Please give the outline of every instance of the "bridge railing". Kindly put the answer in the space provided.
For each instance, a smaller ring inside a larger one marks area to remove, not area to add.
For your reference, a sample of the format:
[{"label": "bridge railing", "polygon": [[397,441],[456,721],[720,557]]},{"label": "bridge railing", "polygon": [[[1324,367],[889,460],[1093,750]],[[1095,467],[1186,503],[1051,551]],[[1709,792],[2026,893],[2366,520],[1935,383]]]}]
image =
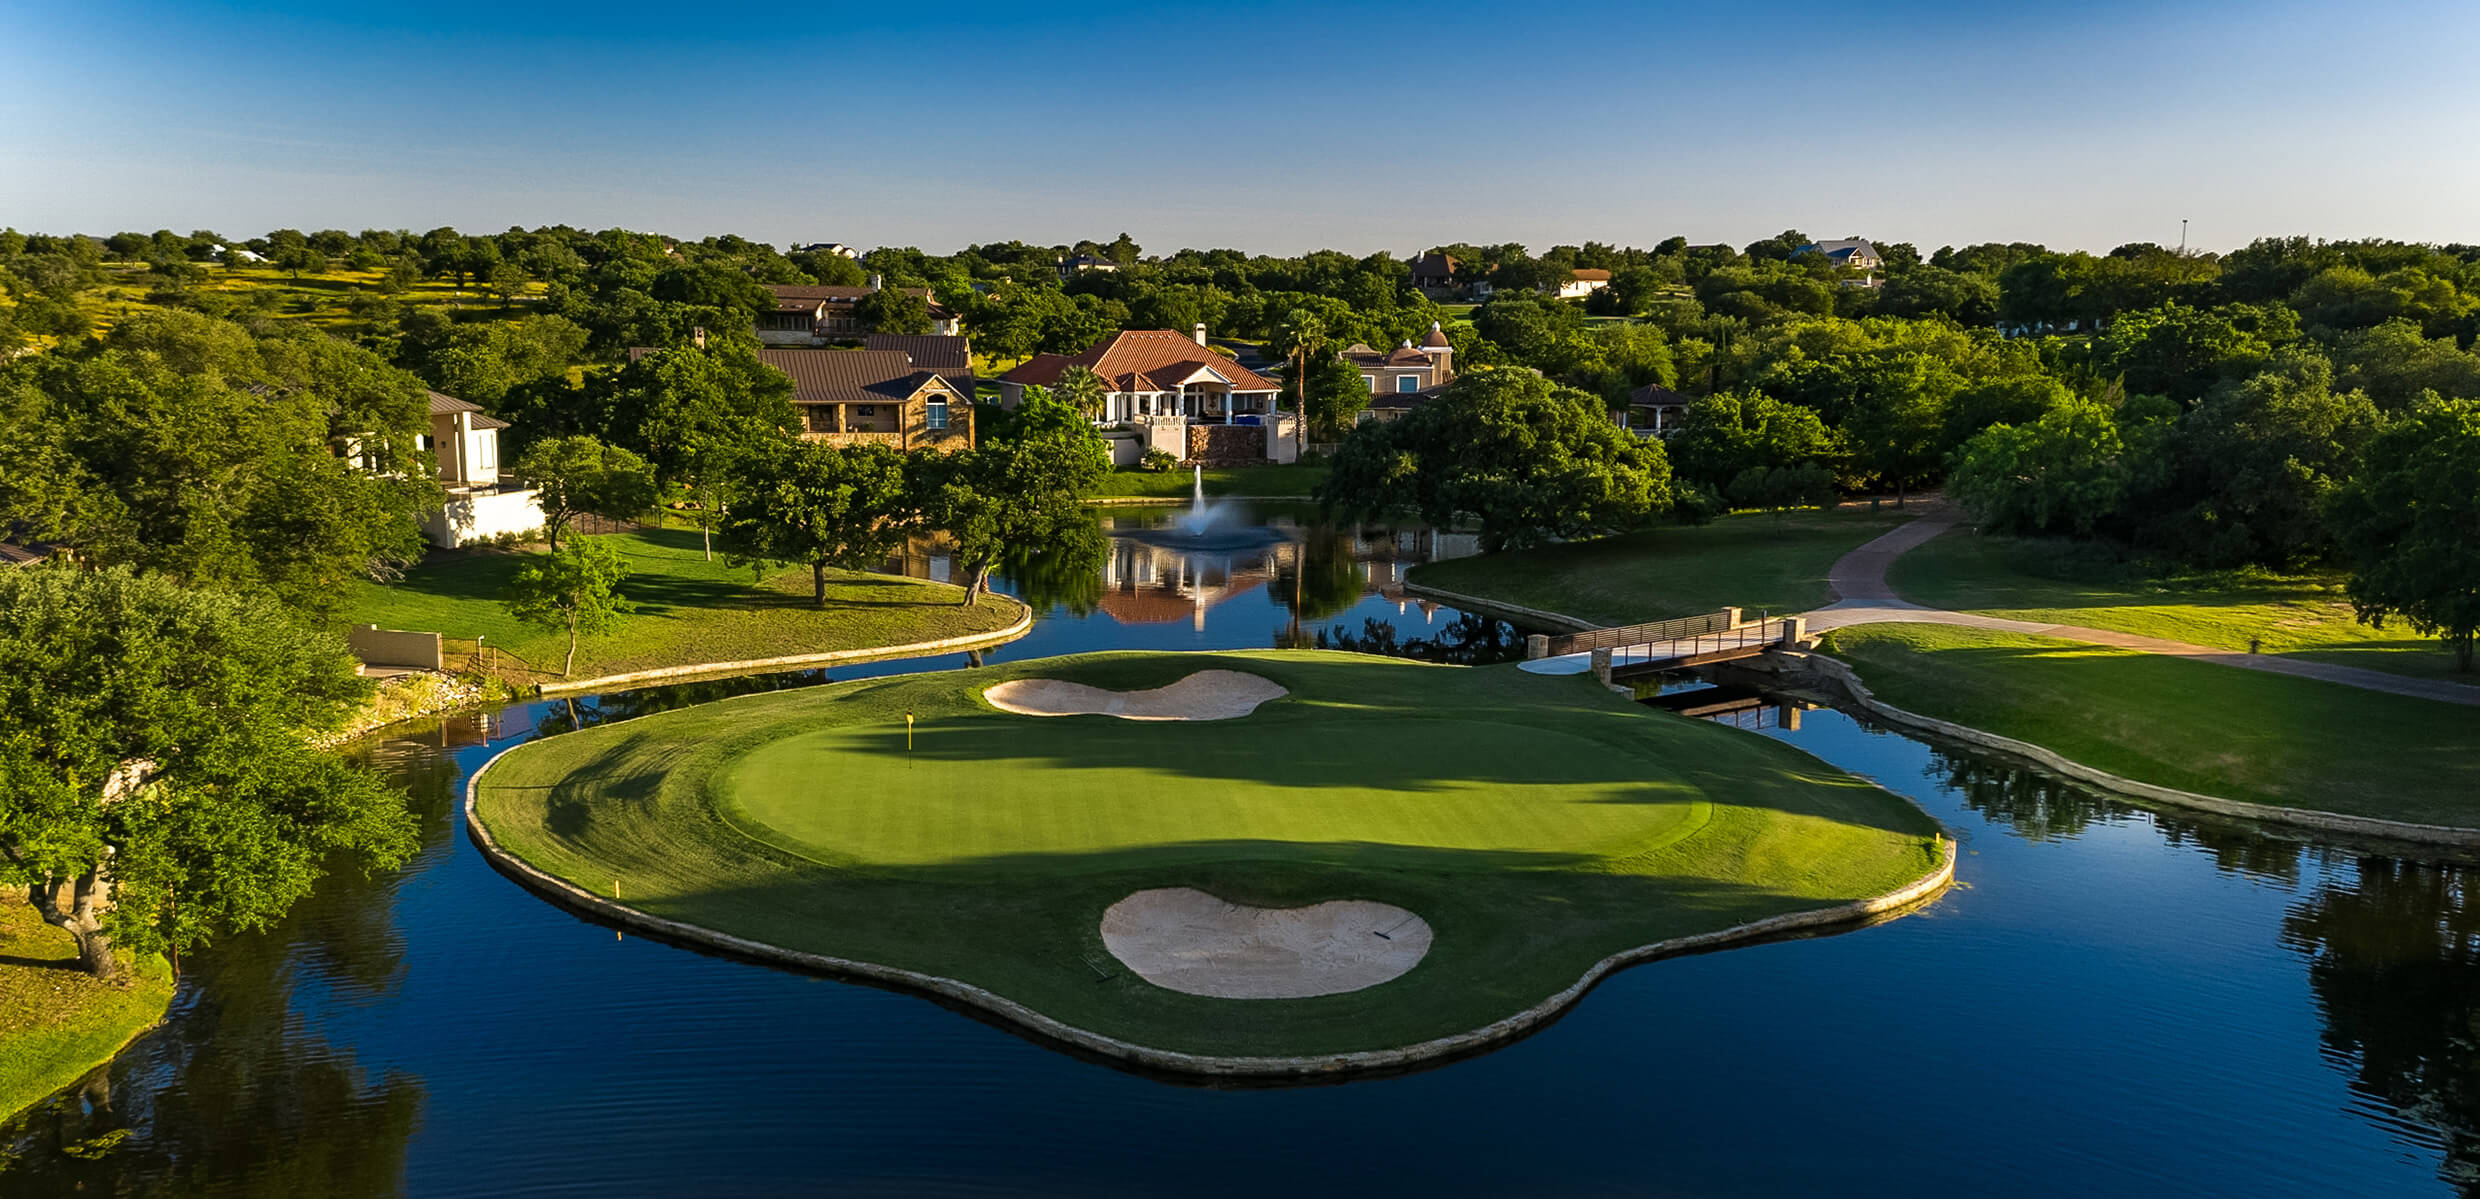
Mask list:
[{"label": "bridge railing", "polygon": [[1729,631],[1739,626],[1739,609],[1723,609],[1714,613],[1650,623],[1592,630],[1549,638],[1549,656],[1662,643],[1712,633]]}]

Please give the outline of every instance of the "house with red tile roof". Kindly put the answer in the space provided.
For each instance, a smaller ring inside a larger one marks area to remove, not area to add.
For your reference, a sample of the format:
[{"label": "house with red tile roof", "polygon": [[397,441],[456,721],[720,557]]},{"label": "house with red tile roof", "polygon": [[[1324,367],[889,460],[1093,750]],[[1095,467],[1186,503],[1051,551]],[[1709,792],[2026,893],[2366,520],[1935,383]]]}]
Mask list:
[{"label": "house with red tile roof", "polygon": [[1359,370],[1373,400],[1363,419],[1390,419],[1434,394],[1454,378],[1453,350],[1440,325],[1434,321],[1431,330],[1418,346],[1407,339],[1392,351],[1381,351],[1357,343],[1339,353],[1341,358]]},{"label": "house with red tile roof", "polygon": [[1122,330],[1075,355],[1040,354],[999,377],[1002,405],[1015,408],[1027,387],[1053,387],[1071,367],[1086,367],[1102,377],[1106,391],[1096,424],[1142,434],[1136,448],[1114,446],[1114,461],[1142,454],[1146,448],[1162,449],[1185,461],[1293,461],[1298,451],[1293,416],[1275,411],[1279,384],[1209,347],[1203,324],[1187,336],[1171,330]]}]

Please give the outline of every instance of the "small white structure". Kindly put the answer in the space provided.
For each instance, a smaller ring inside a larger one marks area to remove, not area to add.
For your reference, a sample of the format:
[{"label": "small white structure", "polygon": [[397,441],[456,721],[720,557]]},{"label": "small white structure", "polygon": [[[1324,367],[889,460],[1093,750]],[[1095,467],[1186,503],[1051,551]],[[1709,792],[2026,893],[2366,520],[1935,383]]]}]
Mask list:
[{"label": "small white structure", "polygon": [[502,536],[531,533],[544,523],[535,490],[502,480],[497,433],[508,425],[483,413],[478,405],[436,392],[429,393],[430,429],[421,446],[434,454],[440,481],[447,493],[445,506],[425,521],[424,534],[434,545],[449,548]]},{"label": "small white structure", "polygon": [[1611,271],[1595,268],[1580,268],[1572,271],[1570,280],[1559,285],[1554,295],[1561,299],[1578,299],[1609,286],[1611,279]]}]

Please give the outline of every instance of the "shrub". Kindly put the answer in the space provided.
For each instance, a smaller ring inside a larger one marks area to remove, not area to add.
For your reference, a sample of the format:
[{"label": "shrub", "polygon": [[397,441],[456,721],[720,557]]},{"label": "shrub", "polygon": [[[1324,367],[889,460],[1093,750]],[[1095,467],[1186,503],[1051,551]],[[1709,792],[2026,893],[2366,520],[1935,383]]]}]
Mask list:
[{"label": "shrub", "polygon": [[1178,466],[1178,458],[1167,451],[1157,448],[1146,450],[1139,463],[1140,469],[1155,473],[1167,472]]}]

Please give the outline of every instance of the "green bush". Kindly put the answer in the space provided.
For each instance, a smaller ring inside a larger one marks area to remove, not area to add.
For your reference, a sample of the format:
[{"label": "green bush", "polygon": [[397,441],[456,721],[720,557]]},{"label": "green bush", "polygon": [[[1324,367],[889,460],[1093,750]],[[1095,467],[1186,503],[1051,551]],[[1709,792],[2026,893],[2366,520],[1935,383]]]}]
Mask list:
[{"label": "green bush", "polygon": [[1146,450],[1139,463],[1140,469],[1150,472],[1161,473],[1170,471],[1178,465],[1178,459],[1167,451],[1158,448]]}]

